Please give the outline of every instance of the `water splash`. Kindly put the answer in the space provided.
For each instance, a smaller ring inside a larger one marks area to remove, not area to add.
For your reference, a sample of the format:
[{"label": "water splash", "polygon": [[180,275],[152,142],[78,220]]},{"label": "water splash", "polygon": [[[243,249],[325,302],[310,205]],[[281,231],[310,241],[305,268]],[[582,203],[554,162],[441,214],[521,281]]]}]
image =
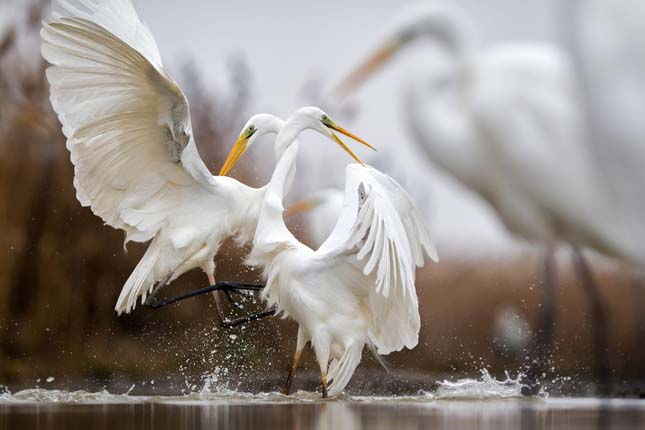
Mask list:
[{"label": "water splash", "polygon": [[[122,394],[113,394],[105,390],[95,392],[80,390],[75,391],[51,390],[40,388],[26,389],[13,394],[6,388],[0,385],[0,402],[76,403],[119,403],[162,402],[167,403],[200,402],[265,403],[307,403],[323,401],[319,392],[299,391],[289,396],[276,392],[249,393],[232,386],[228,369],[216,366],[213,371],[201,376],[201,383],[191,383],[185,380],[186,388],[181,390],[181,394],[168,396],[142,395],[131,395],[134,386]],[[446,380],[439,382],[436,390],[422,391],[412,395],[376,396],[372,395],[360,396],[341,395],[329,400],[334,401],[426,401],[449,400],[496,400],[522,397],[521,373],[514,379],[507,373],[504,379],[499,380],[492,376],[487,370],[483,369],[479,378],[467,378],[454,381]]]},{"label": "water splash", "polygon": [[251,393],[232,388],[230,387],[229,371],[227,368],[215,367],[214,371],[203,375],[203,386],[197,391],[194,390],[184,396],[161,398],[156,398],[165,401],[184,401],[188,400],[197,401],[219,401],[242,402],[259,403],[304,402],[321,401],[320,393],[314,392],[299,391],[288,396],[278,392],[267,392]]},{"label": "water splash", "polygon": [[478,379],[467,378],[458,380],[454,382],[446,380],[439,382],[439,386],[434,393],[427,393],[435,399],[478,400],[518,398],[523,397],[521,392],[523,385],[520,381],[522,377],[521,373],[514,379],[506,371],[506,378],[503,380],[498,380],[489,374],[488,369],[481,369],[482,376]]},{"label": "water splash", "polygon": [[204,380],[203,385],[199,392],[199,395],[206,397],[211,395],[220,393],[224,391],[229,391],[228,369],[217,366],[211,373],[204,375]]},{"label": "water splash", "polygon": [[12,402],[62,403],[128,403],[144,401],[147,397],[140,397],[130,396],[128,393],[124,394],[113,394],[105,390],[97,392],[90,392],[82,390],[73,391],[61,390],[51,390],[40,388],[32,388],[19,391],[13,394],[6,389],[5,394],[0,394],[0,400]]}]

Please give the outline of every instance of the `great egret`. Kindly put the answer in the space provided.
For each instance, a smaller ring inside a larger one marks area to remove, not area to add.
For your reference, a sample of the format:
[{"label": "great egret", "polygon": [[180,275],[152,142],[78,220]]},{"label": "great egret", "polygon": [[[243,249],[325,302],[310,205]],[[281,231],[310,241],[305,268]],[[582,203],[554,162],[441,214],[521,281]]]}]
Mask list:
[{"label": "great egret", "polygon": [[614,224],[623,229],[623,235],[629,238],[639,255],[645,255],[645,231],[642,227],[645,210],[645,189],[642,185],[645,181],[642,165],[645,160],[645,122],[641,121],[645,113],[645,60],[645,30],[641,24],[645,18],[645,7],[640,0],[617,0],[610,2],[599,0],[574,0],[563,3],[566,43],[572,53],[578,79],[583,89],[583,100],[590,130],[589,137],[603,173],[608,178],[614,198],[610,203],[614,216]]},{"label": "great egret", "polygon": [[[299,323],[297,345],[293,363],[284,391],[288,394],[304,345],[311,341],[320,368],[323,396],[327,396],[327,377],[332,381],[329,393],[333,395],[340,393],[348,383],[361,359],[362,350],[366,344],[382,354],[416,346],[420,324],[415,286],[415,266],[423,266],[424,254],[436,261],[436,252],[428,230],[406,192],[391,178],[368,166],[353,163],[347,167],[344,203],[334,230],[320,248],[314,250],[298,241],[287,228],[283,219],[283,199],[294,178],[298,144],[293,142],[301,131],[311,129],[340,142],[333,132],[339,128],[327,114],[315,107],[306,107],[293,112],[276,138],[276,145],[284,151],[268,185],[248,263],[263,267],[268,280],[263,294],[268,303]],[[234,161],[239,159],[235,147],[230,154]]]},{"label": "great egret", "polygon": [[[46,70],[51,87],[51,102],[63,126],[75,173],[74,184],[80,204],[87,206],[107,224],[126,231],[126,241],[151,242],[142,258],[124,285],[115,308],[119,314],[135,309],[138,296],[143,300],[190,269],[200,268],[205,272],[211,285],[215,283],[214,258],[223,240],[232,236],[239,242],[247,242],[253,237],[265,188],[251,188],[229,177],[211,175],[198,153],[192,132],[188,102],[180,88],[164,69],[158,48],[149,30],[140,20],[130,0],[54,0],[53,19],[45,23],[42,30],[42,55],[53,65]],[[270,115],[256,115],[245,126],[239,141],[251,146],[259,128],[275,134],[282,125],[282,121]],[[217,313],[221,323],[225,323],[221,304],[216,292]]]},{"label": "great egret", "polygon": [[[459,8],[443,3],[432,3],[407,10],[395,30],[378,51],[337,86],[337,95],[344,96],[355,90],[367,77],[415,40],[427,38],[438,43],[451,59],[451,66],[408,86],[405,108],[415,139],[437,165],[476,192],[495,209],[509,231],[517,237],[542,244],[548,249],[545,261],[545,304],[537,342],[546,345],[552,342],[555,315],[554,266],[551,248],[562,242],[573,244],[577,268],[590,299],[595,317],[593,330],[597,337],[596,349],[602,378],[607,376],[605,311],[587,265],[577,246],[588,247],[624,261],[637,261],[640,257],[614,224],[607,185],[597,166],[587,143],[578,93],[569,61],[565,54],[553,46],[539,43],[514,43],[496,46],[487,50],[479,50],[470,34],[469,27]],[[543,351],[529,371],[529,381],[542,373],[545,357]]]}]

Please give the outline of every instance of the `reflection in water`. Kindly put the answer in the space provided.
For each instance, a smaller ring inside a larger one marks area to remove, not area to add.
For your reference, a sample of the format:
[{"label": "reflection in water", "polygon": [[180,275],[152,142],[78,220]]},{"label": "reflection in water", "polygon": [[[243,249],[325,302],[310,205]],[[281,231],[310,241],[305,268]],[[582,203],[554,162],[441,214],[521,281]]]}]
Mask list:
[{"label": "reflection in water", "polygon": [[550,399],[546,400],[446,401],[424,398],[339,400],[324,402],[316,400],[291,402],[258,400],[195,400],[188,398],[135,398],[127,401],[68,403],[10,401],[0,402],[0,430],[81,428],[133,430],[138,429],[169,429],[192,428],[217,429],[293,428],[304,429],[413,429],[430,428],[443,429],[466,428],[497,429],[607,429],[611,428],[642,429],[645,424],[645,400]]}]

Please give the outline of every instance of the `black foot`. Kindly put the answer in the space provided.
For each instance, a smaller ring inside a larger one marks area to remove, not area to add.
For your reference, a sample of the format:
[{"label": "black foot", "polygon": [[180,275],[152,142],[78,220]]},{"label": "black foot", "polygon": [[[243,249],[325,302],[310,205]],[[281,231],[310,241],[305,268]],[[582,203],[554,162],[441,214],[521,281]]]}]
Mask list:
[{"label": "black foot", "polygon": [[161,304],[160,306],[160,301],[156,296],[152,295],[148,297],[144,303],[144,306],[149,307],[155,309],[162,306]]}]

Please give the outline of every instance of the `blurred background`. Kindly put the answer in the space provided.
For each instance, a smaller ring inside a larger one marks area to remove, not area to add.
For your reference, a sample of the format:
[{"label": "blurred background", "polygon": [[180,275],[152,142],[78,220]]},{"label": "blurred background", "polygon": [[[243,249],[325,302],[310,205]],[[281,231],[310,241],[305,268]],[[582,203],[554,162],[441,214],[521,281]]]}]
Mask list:
[{"label": "blurred background", "polygon": [[[38,32],[50,2],[0,0],[0,224],[3,237],[0,248],[0,387],[131,387],[146,391],[191,391],[208,381],[231,388],[276,389],[286,375],[295,341],[295,325],[285,320],[266,320],[235,330],[220,330],[210,298],[202,297],[160,310],[138,309],[132,314],[119,317],[112,311],[119,291],[146,247],[132,243],[123,251],[123,233],[106,226],[75,198],[72,167],[58,121],[49,104]],[[425,266],[418,274],[422,331],[417,348],[387,357],[393,373],[385,378],[409,391],[428,389],[436,379],[478,376],[483,368],[499,378],[527,371],[535,358],[534,345],[544,306],[541,247],[512,237],[490,204],[430,162],[408,131],[401,93],[403,83],[411,73],[436,65],[433,48],[410,48],[346,103],[325,106],[336,120],[379,148],[379,153],[360,155],[401,182],[419,205],[436,239],[442,262]],[[284,117],[302,105],[323,102],[322,95],[376,49],[409,1],[233,2],[222,4],[200,0],[172,1],[137,0],[134,4],[155,35],[166,67],[180,84],[189,99],[199,152],[213,173],[218,171],[248,116],[266,111]],[[636,267],[592,253],[590,260],[604,308],[610,383],[614,394],[636,396],[645,393],[645,286]],[[592,309],[566,249],[556,252],[558,286],[553,341],[540,368],[551,390],[572,393],[592,391],[598,379]],[[576,17],[559,1],[454,0],[469,18],[480,50],[520,39],[546,42],[576,52]],[[305,198],[318,190],[343,184],[346,157],[312,133],[306,133],[298,183],[289,200]],[[255,146],[233,171],[233,176],[252,185],[265,184],[274,165],[271,144]],[[257,281],[260,275],[241,265],[243,252],[228,244],[218,258],[218,279]],[[381,371],[367,352],[353,385],[367,390]],[[173,283],[164,294],[168,295],[205,286],[203,273],[191,272]],[[301,240],[314,242],[306,214],[288,219]],[[316,372],[312,354],[306,354],[305,368]],[[644,235],[642,225],[629,224],[636,238]],[[576,77],[583,91],[593,78]],[[588,109],[591,119],[599,112]]]}]

